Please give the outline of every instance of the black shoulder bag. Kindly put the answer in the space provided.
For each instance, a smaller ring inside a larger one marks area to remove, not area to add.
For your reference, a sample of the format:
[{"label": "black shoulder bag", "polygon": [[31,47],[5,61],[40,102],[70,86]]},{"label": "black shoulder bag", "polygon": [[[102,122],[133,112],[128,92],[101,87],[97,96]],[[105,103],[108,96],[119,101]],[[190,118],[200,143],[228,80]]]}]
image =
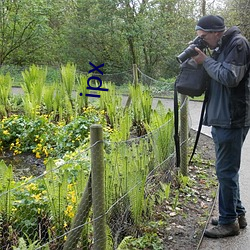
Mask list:
[{"label": "black shoulder bag", "polygon": [[205,95],[202,107],[199,124],[194,146],[193,151],[190,158],[189,163],[191,162],[195,152],[198,142],[202,126],[202,123],[206,105],[207,99],[207,88],[209,77],[207,73],[203,67],[203,65],[199,65],[191,58],[181,64],[180,68],[181,68],[180,72],[175,82],[174,95],[174,113],[175,133],[174,137],[176,150],[176,166],[179,167],[180,165],[180,153],[179,130],[179,125],[178,118],[179,120],[178,107],[178,93],[192,97],[197,96],[201,96],[204,92]]},{"label": "black shoulder bag", "polygon": [[183,95],[187,95],[191,97],[197,96],[201,96],[205,91],[207,87],[207,80],[208,76],[203,66],[204,65],[199,65],[191,58],[182,63],[180,67],[180,72],[177,78],[175,83],[177,92],[183,94]]}]

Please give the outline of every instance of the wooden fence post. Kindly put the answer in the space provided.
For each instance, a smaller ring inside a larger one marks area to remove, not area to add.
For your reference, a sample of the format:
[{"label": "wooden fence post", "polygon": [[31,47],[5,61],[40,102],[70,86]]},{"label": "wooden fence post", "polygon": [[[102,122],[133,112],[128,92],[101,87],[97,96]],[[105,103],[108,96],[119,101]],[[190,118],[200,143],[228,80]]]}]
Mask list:
[{"label": "wooden fence post", "polygon": [[103,131],[101,125],[92,125],[90,129],[91,143],[91,157],[92,193],[93,217],[93,229],[94,239],[93,250],[106,250],[106,227],[105,204],[105,194],[104,189],[105,191],[104,174],[104,158],[103,135]]},{"label": "wooden fence post", "polygon": [[137,85],[138,83],[138,74],[137,65],[135,64],[133,64],[133,81],[134,85]]}]

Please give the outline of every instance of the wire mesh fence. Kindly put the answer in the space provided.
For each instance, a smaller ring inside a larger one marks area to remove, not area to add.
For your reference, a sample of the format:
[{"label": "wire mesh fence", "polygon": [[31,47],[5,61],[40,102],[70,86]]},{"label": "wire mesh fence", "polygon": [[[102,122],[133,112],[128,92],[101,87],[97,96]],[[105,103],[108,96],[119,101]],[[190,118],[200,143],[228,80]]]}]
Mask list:
[{"label": "wire mesh fence", "polygon": [[[175,160],[173,134],[173,114],[169,112],[163,125],[155,125],[146,129],[150,132],[140,137],[122,141],[109,140],[105,138],[97,139],[97,144],[104,148],[93,154],[92,150],[96,145],[94,141],[89,148],[74,152],[74,159],[68,158],[61,160],[48,159],[44,167],[44,171],[41,175],[35,176],[16,178],[12,168],[1,161],[0,166],[0,249],[99,249],[117,249],[128,238],[143,233],[138,231],[140,223],[150,219],[154,214],[154,206],[156,201],[161,198],[161,183],[170,183],[174,172]],[[102,160],[102,150],[104,155],[104,182],[97,178],[97,183],[93,181],[93,174],[100,173],[100,169],[93,172],[93,168]],[[95,209],[103,206],[102,194],[101,189],[105,195],[104,211],[100,211],[95,215]],[[185,100],[180,108],[185,110]],[[93,192],[97,187],[102,188]],[[181,144],[186,144],[184,139]]]},{"label": "wire mesh fence", "polygon": [[[151,217],[154,212],[154,204],[161,182],[171,182],[171,174],[174,167],[174,158],[172,134],[173,124],[170,120],[158,129],[142,137],[120,142],[105,141],[105,213],[97,218],[93,218],[93,210],[90,206],[93,202],[92,191],[93,187],[90,180],[90,148],[79,154],[83,155],[78,162],[56,162],[49,160],[46,165],[46,170],[41,176],[21,179],[19,187],[11,188],[15,180],[11,169],[1,162],[1,191],[0,199],[1,209],[1,249],[10,249],[21,244],[31,245],[36,249],[92,249],[94,243],[105,240],[108,249],[116,249],[125,237],[131,235],[136,236],[139,223]],[[102,233],[94,240],[93,224],[97,222],[106,215],[106,226],[107,240],[102,238]],[[96,207],[101,200],[98,194],[96,198]],[[66,244],[68,238],[73,236],[70,242]],[[100,160],[97,154],[97,161]]]}]

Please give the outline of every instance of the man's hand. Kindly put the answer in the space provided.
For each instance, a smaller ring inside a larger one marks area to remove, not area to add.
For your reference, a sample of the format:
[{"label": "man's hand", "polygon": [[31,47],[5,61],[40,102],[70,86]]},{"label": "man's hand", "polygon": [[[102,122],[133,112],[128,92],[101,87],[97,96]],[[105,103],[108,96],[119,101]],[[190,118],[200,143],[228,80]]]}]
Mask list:
[{"label": "man's hand", "polygon": [[197,56],[192,57],[196,62],[198,64],[203,64],[203,63],[207,56],[198,48],[196,46],[195,49],[198,54]]}]

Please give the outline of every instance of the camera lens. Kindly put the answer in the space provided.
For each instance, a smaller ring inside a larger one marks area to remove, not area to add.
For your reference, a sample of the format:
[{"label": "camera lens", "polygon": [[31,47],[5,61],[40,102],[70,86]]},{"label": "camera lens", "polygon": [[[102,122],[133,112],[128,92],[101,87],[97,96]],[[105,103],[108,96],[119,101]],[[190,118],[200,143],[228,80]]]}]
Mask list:
[{"label": "camera lens", "polygon": [[194,48],[197,46],[193,44],[192,43],[189,47],[184,50],[181,54],[177,56],[177,60],[179,63],[183,63],[185,61],[189,58],[194,56],[198,54],[195,50]]},{"label": "camera lens", "polygon": [[207,46],[207,44],[201,37],[197,36],[192,42],[189,47],[186,48],[181,54],[176,57],[178,62],[181,63],[182,63],[189,58],[199,54],[195,51],[195,47],[197,47],[201,50],[205,49]]}]

